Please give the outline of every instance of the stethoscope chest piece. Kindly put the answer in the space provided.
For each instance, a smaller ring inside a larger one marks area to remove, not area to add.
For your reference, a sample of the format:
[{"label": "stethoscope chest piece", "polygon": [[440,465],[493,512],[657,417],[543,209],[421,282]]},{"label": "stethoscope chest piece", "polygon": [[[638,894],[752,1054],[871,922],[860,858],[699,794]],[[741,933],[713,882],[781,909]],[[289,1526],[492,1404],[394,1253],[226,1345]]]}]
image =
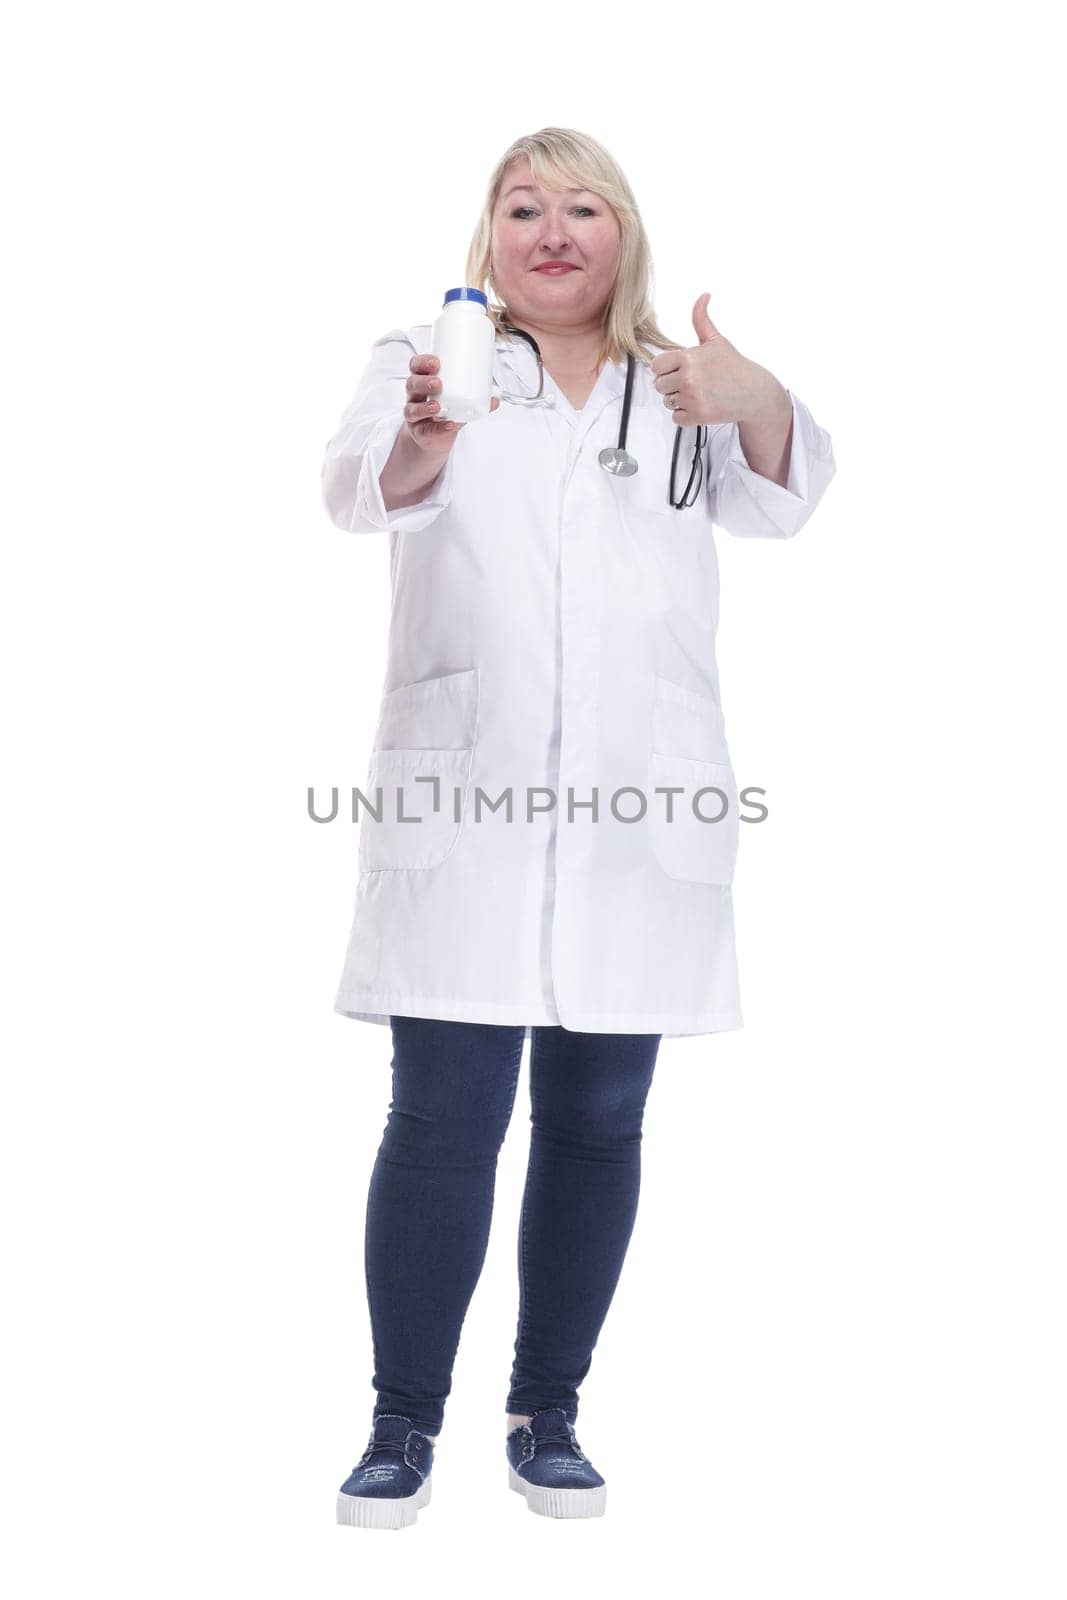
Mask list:
[{"label": "stethoscope chest piece", "polygon": [[598,455],[599,464],[610,474],[620,476],[631,476],[638,471],[638,461],[624,449],[616,446],[603,448]]}]

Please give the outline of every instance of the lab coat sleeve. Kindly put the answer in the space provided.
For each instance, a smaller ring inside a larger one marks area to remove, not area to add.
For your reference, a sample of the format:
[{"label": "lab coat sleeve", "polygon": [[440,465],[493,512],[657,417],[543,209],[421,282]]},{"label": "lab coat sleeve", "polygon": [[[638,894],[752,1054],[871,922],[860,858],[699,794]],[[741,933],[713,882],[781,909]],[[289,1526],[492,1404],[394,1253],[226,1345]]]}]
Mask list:
[{"label": "lab coat sleeve", "polygon": [[757,472],[748,464],[740,442],[740,428],[736,422],[713,425],[706,443],[708,504],[712,521],[734,536],[784,538],[793,536],[808,520],[836,472],[830,435],[817,425],[805,405],[789,390],[793,411],[793,428],[787,480],[785,487]]},{"label": "lab coat sleeve", "polygon": [[417,532],[429,528],[452,499],[455,446],[446,458],[441,471],[418,503],[386,511],[379,480],[403,424],[403,408],[407,400],[406,383],[415,347],[403,329],[394,329],[374,341],[368,365],[334,435],[326,445],[321,473],[322,501],[333,523],[347,532],[364,533],[391,531]]}]

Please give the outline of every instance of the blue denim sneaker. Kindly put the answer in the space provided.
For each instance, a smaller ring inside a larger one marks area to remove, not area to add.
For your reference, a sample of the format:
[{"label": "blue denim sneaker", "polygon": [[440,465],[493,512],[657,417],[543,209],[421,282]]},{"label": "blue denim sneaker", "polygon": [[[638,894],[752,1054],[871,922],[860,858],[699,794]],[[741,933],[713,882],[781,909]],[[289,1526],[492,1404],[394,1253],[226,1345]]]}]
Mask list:
[{"label": "blue denim sneaker", "polygon": [[607,1484],[580,1449],[574,1429],[562,1408],[554,1407],[535,1411],[529,1424],[519,1424],[506,1437],[510,1488],[524,1495],[529,1509],[537,1514],[556,1517],[586,1517],[604,1515]]},{"label": "blue denim sneaker", "polygon": [[434,1451],[434,1441],[415,1428],[409,1418],[396,1414],[380,1414],[375,1418],[367,1449],[339,1491],[337,1506],[337,1522],[344,1525],[398,1529],[414,1523],[419,1509],[429,1503],[431,1492],[431,1473]]}]

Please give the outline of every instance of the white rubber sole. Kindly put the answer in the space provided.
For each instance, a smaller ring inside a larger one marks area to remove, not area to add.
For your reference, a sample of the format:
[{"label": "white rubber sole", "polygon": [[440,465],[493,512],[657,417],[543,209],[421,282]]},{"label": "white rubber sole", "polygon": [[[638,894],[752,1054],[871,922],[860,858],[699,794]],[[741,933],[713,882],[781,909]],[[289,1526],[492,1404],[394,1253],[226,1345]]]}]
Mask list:
[{"label": "white rubber sole", "polygon": [[337,1505],[337,1523],[344,1525],[360,1527],[398,1529],[414,1524],[419,1510],[429,1503],[431,1495],[432,1476],[425,1478],[419,1489],[411,1496],[389,1498],[351,1495],[339,1493]]},{"label": "white rubber sole", "polygon": [[599,1516],[605,1514],[607,1484],[584,1488],[569,1489],[540,1486],[525,1482],[508,1462],[509,1487],[526,1498],[528,1509],[540,1515],[555,1517],[574,1518]]}]

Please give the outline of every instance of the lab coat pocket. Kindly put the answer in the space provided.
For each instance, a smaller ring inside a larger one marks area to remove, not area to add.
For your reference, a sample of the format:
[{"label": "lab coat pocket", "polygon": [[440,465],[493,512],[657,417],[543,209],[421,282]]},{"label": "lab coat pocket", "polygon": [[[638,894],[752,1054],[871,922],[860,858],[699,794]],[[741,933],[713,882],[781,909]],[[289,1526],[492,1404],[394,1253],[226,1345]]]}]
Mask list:
[{"label": "lab coat pocket", "polygon": [[731,767],[722,712],[717,701],[658,675],[654,677],[649,764],[649,836],[652,852],[664,873],[685,881],[727,885],[732,882],[738,842],[739,809],[736,781]]},{"label": "lab coat pocket", "polygon": [[652,851],[661,869],[673,879],[726,886],[732,882],[738,843],[738,798],[735,778],[730,765],[650,752],[649,761],[649,835]]},{"label": "lab coat pocket", "polygon": [[447,858],[460,836],[469,792],[472,749],[393,749],[372,751],[364,793],[373,811],[365,807],[359,829],[359,866],[361,871],[417,870],[435,867]]},{"label": "lab coat pocket", "polygon": [[394,687],[383,695],[364,792],[372,810],[364,808],[360,824],[359,861],[360,871],[419,870],[438,866],[451,853],[460,836],[466,811],[477,729],[479,692],[478,668],[470,668]]}]

